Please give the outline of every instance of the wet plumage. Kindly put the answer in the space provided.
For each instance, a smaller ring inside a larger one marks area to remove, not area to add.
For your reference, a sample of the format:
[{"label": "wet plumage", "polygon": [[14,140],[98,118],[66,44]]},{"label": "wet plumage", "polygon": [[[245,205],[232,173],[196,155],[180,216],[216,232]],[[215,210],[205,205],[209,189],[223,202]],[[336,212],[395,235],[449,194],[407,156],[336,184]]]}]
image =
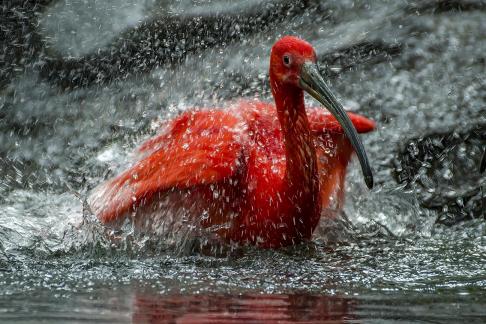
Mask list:
[{"label": "wet plumage", "polygon": [[[130,216],[135,223],[152,224],[159,213],[173,217],[185,217],[187,222],[207,230],[226,242],[235,242],[273,248],[297,243],[310,238],[320,218],[328,208],[342,208],[346,168],[356,144],[349,141],[339,120],[322,108],[305,109],[303,92],[299,85],[302,66],[315,61],[315,54],[310,44],[293,37],[288,37],[278,41],[272,50],[270,73],[271,84],[276,104],[251,100],[234,102],[223,108],[189,110],[172,120],[167,121],[158,134],[141,145],[137,151],[139,158],[130,168],[95,189],[87,200],[92,210],[104,224],[117,223]],[[374,123],[362,116],[348,113],[351,124],[358,132],[364,133],[374,129]]]}]

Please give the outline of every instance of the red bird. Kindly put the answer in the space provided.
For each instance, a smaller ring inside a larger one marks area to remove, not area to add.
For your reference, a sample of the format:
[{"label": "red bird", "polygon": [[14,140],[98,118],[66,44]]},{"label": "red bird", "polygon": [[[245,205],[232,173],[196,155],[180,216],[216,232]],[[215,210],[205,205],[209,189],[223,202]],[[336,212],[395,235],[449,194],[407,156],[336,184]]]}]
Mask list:
[{"label": "red bird", "polygon": [[[286,36],[276,42],[272,48],[270,62],[270,82],[275,105],[257,101],[242,101],[234,103],[224,109],[197,109],[186,112],[167,122],[158,135],[143,143],[138,150],[140,158],[132,167],[96,188],[88,199],[89,206],[102,223],[116,225],[128,219],[140,229],[164,233],[179,231],[182,227],[230,243],[251,244],[267,248],[275,248],[295,244],[309,239],[326,209],[341,208],[344,196],[344,183],[346,168],[354,149],[360,161],[366,184],[371,188],[374,182],[366,154],[357,132],[368,132],[374,129],[375,123],[359,115],[346,112],[331,92],[318,71],[315,51],[309,43],[295,37]],[[304,90],[326,107],[330,114],[321,108],[306,109],[304,103]]]}]

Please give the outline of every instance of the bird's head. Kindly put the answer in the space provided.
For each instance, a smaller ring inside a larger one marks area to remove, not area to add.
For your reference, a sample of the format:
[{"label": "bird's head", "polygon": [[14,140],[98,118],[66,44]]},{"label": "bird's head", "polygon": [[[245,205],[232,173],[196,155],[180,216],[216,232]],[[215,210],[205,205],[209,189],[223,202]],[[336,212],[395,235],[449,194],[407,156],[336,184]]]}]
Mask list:
[{"label": "bird's head", "polygon": [[309,63],[316,64],[317,60],[316,54],[312,45],[305,41],[293,36],[285,36],[276,42],[272,48],[271,52],[270,67],[270,78],[272,83],[276,83],[278,85],[289,85],[297,87],[300,87],[299,84],[301,76],[301,71],[304,64]]},{"label": "bird's head", "polygon": [[360,162],[366,184],[371,189],[373,185],[373,178],[372,173],[364,147],[356,130],[344,109],[332,92],[321,75],[317,66],[317,56],[312,45],[305,41],[293,36],[285,36],[276,42],[272,48],[270,62],[270,79],[272,91],[276,100],[278,96],[291,92],[298,92],[304,90],[317,100],[335,117],[342,127],[346,135],[354,148]]}]

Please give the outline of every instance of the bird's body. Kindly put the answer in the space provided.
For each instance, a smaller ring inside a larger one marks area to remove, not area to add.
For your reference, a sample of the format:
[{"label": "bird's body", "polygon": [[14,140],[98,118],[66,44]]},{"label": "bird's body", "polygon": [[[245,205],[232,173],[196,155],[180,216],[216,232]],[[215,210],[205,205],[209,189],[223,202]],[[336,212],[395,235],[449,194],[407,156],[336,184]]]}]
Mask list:
[{"label": "bird's body", "polygon": [[[353,146],[344,133],[345,129],[331,114],[321,109],[305,109],[303,92],[292,84],[280,83],[270,68],[272,87],[276,105],[258,101],[238,101],[223,109],[193,109],[164,124],[158,135],[142,144],[138,150],[139,160],[124,172],[96,188],[90,196],[88,201],[93,211],[103,223],[108,224],[131,218],[138,227],[153,229],[161,226],[173,230],[185,223],[201,229],[227,242],[235,242],[273,248],[294,244],[310,238],[321,216],[329,208],[341,208],[344,196],[344,182],[347,165],[353,152]],[[374,123],[363,116],[347,113],[357,132],[368,132],[374,129]]]}]

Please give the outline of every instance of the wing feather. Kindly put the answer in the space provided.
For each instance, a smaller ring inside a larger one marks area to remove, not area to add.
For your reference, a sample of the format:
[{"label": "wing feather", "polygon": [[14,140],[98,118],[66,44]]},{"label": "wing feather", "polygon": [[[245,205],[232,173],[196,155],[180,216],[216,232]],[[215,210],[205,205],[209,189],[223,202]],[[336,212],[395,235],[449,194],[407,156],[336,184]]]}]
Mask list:
[{"label": "wing feather", "polygon": [[[319,134],[325,132],[340,133],[344,133],[342,127],[336,119],[327,111],[321,108],[312,108],[307,110],[308,119],[312,132]],[[358,133],[365,133],[373,131],[376,127],[375,122],[365,117],[351,112],[347,112],[350,119],[356,129]]]},{"label": "wing feather", "polygon": [[142,157],[130,168],[94,189],[88,200],[90,207],[102,222],[108,223],[117,219],[141,205],[150,202],[155,194],[174,188],[183,189],[199,185],[218,182],[233,175],[238,167],[238,162],[242,146],[241,141],[240,120],[235,116],[220,110],[202,110],[188,112],[181,115],[167,124],[162,133],[148,140],[141,145],[138,151]]}]

